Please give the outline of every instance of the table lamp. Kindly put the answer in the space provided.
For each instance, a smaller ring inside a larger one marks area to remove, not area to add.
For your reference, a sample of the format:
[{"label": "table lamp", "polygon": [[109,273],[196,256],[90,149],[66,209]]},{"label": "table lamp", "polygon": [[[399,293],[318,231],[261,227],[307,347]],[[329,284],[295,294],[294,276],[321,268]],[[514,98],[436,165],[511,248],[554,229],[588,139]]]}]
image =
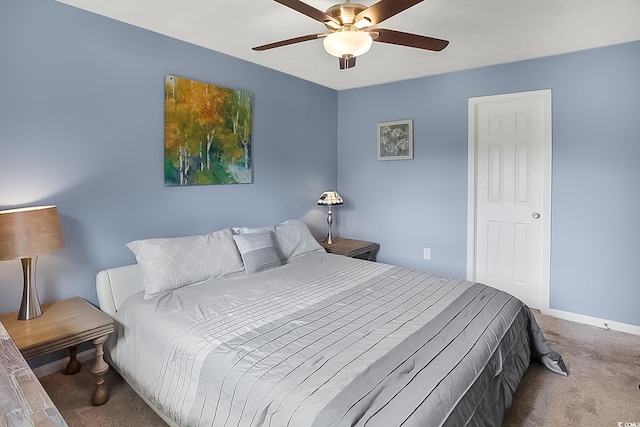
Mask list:
[{"label": "table lamp", "polygon": [[329,187],[329,190],[322,193],[317,203],[319,205],[328,206],[328,215],[327,219],[328,227],[328,235],[325,241],[326,244],[333,244],[332,233],[332,206],[341,205],[343,204],[343,200],[337,191],[332,190]]},{"label": "table lamp", "polygon": [[55,251],[64,247],[64,242],[57,206],[37,206],[0,211],[0,261],[16,259],[21,259],[23,274],[23,291],[22,300],[17,320],[29,320],[42,315],[36,287],[36,268],[38,255]]}]

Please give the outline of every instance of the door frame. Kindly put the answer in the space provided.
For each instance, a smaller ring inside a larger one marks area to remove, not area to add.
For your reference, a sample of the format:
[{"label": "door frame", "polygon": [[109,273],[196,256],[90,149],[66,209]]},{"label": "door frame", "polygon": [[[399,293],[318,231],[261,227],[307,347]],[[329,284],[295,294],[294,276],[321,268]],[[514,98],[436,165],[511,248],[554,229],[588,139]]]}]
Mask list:
[{"label": "door frame", "polygon": [[551,89],[469,98],[468,103],[468,206],[467,229],[467,280],[475,281],[476,268],[477,186],[477,138],[476,134],[477,118],[477,110],[479,105],[485,103],[506,102],[531,99],[542,99],[544,104],[544,141],[543,158],[544,180],[543,187],[544,191],[542,213],[545,219],[543,230],[543,244],[540,298],[541,304],[539,308],[543,314],[549,314],[550,282],[551,220],[552,155],[552,132]]}]

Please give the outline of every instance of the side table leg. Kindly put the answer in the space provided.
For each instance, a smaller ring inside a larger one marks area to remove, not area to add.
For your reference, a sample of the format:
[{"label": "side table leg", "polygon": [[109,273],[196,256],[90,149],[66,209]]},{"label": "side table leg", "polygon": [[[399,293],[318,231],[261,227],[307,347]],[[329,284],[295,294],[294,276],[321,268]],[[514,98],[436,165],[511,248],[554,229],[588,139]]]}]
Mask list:
[{"label": "side table leg", "polygon": [[92,397],[92,404],[95,406],[100,406],[107,402],[109,398],[109,392],[105,384],[104,377],[109,369],[109,365],[104,361],[103,354],[103,344],[109,335],[107,334],[92,341],[95,347],[95,360],[90,372],[96,377],[96,389]]},{"label": "side table leg", "polygon": [[69,361],[65,369],[65,374],[69,375],[73,375],[77,373],[81,370],[81,366],[80,362],[76,359],[77,353],[77,345],[69,347]]}]

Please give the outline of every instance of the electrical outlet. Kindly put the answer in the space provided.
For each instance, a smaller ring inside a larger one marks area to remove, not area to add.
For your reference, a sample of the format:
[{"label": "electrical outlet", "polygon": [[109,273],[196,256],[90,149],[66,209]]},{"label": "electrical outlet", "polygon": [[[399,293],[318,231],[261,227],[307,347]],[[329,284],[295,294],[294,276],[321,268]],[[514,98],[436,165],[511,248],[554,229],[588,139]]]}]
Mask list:
[{"label": "electrical outlet", "polygon": [[429,248],[424,248],[423,253],[423,255],[425,260],[430,260],[431,258],[431,249]]}]

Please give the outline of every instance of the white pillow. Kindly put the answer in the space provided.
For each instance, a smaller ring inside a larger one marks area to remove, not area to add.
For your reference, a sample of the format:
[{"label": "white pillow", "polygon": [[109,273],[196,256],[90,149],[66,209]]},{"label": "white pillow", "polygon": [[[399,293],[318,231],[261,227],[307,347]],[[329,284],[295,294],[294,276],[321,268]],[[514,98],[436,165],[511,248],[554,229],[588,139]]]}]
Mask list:
[{"label": "white pillow", "polygon": [[210,234],[175,238],[160,238],[134,241],[126,244],[134,254],[141,268],[146,299],[177,289],[184,286],[223,276],[243,270],[242,260],[232,237],[231,229],[225,229]]},{"label": "white pillow", "polygon": [[276,250],[271,232],[267,230],[255,233],[245,233],[232,235],[243,260],[246,272],[251,273],[262,271],[282,265],[281,260]]},{"label": "white pillow", "polygon": [[283,261],[308,253],[315,252],[325,251],[323,247],[316,240],[304,222],[297,220],[288,220],[280,224],[276,225],[275,230],[276,243],[280,251],[280,254]]}]

